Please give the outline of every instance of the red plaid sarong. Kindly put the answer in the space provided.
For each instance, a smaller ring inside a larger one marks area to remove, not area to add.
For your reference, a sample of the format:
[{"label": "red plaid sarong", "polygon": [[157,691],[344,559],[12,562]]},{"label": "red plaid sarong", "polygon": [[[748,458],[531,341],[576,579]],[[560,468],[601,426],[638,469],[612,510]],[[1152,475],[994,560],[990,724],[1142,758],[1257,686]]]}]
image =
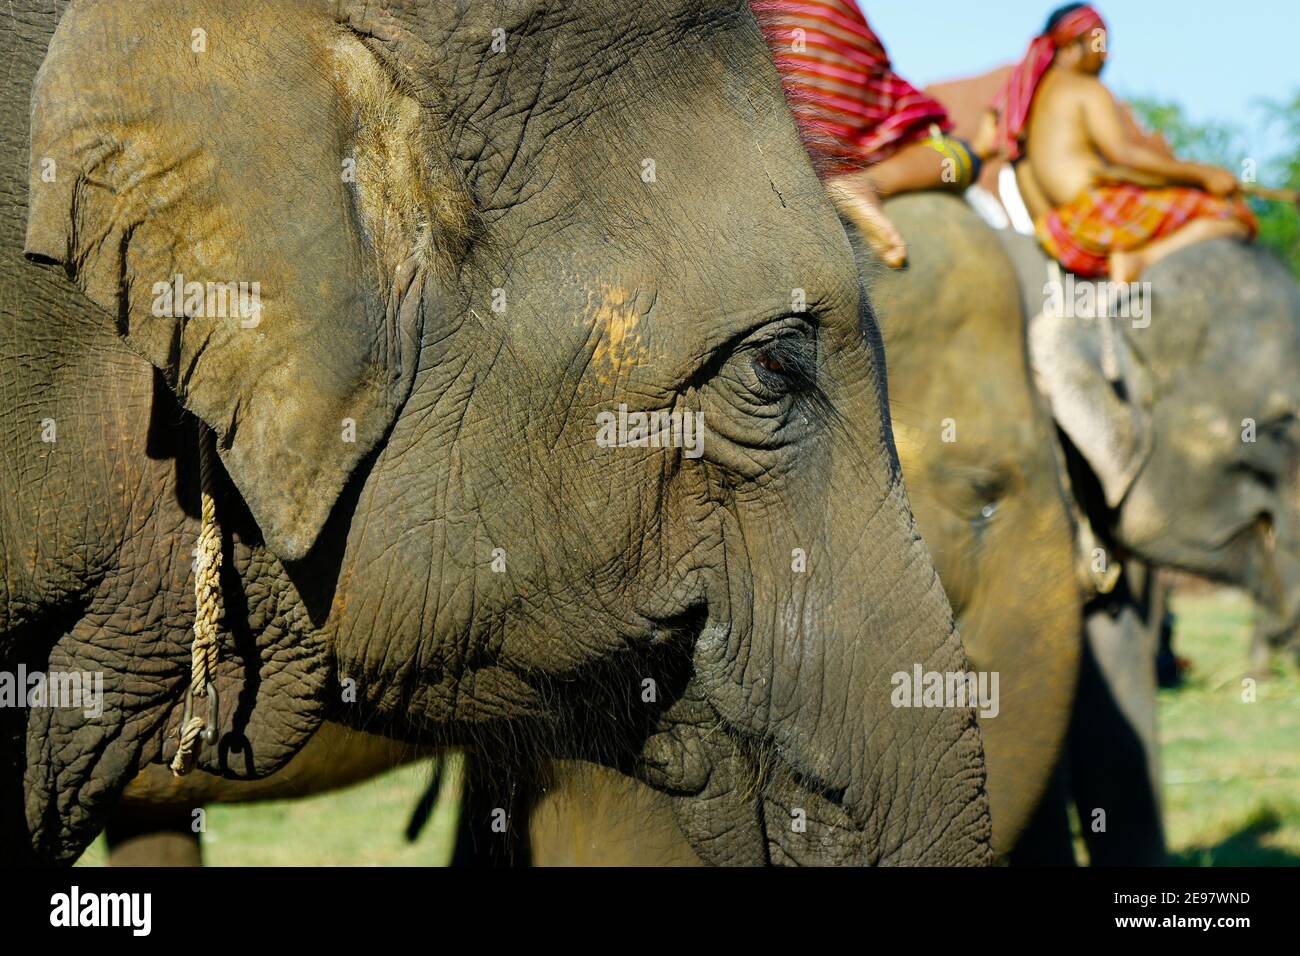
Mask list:
[{"label": "red plaid sarong", "polygon": [[1153,189],[1130,185],[1091,187],[1071,203],[1042,216],[1036,225],[1038,238],[1048,253],[1070,271],[1084,277],[1103,277],[1109,274],[1108,258],[1111,252],[1133,250],[1173,233],[1194,219],[1203,218],[1225,219],[1238,218],[1256,233],[1259,225],[1243,199],[1221,199],[1195,188],[1175,187]]},{"label": "red plaid sarong", "polygon": [[952,125],[942,104],[913,87],[894,72],[886,52],[854,0],[751,0],[751,5],[772,53],[805,144],[825,175],[838,175],[884,160],[903,145],[925,138],[932,123],[947,131]]}]

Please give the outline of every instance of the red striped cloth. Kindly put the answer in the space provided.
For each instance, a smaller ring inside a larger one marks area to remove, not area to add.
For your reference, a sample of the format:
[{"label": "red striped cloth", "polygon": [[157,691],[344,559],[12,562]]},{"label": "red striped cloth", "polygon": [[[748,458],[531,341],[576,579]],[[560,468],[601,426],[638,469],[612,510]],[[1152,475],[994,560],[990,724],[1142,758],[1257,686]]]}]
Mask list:
[{"label": "red striped cloth", "polygon": [[837,175],[886,159],[903,145],[926,137],[932,123],[947,131],[952,125],[942,104],[913,87],[894,72],[885,49],[854,0],[751,0],[751,6],[769,45],[808,150],[817,158],[824,174]]}]

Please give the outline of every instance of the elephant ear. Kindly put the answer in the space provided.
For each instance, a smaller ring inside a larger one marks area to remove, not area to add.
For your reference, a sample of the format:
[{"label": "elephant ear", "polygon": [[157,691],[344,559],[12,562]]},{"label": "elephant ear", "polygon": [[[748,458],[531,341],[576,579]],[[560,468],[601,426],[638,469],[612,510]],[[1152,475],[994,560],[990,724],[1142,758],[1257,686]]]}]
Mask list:
[{"label": "elephant ear", "polygon": [[422,318],[420,289],[430,238],[424,204],[433,202],[420,139],[423,121],[415,101],[398,93],[368,49],[326,17],[310,17],[306,5],[287,18],[279,5],[236,0],[205,4],[127,0],[77,0],[61,20],[33,90],[27,258],[61,266],[94,303],[108,311],[127,344],[161,371],[184,405],[217,432],[220,457],[274,552],[288,560],[307,554],[353,470],[385,435],[410,389]]},{"label": "elephant ear", "polygon": [[1098,480],[1109,508],[1118,508],[1151,454],[1153,439],[1151,415],[1154,385],[1150,372],[1129,341],[1122,321],[1096,316],[1101,293],[1097,284],[1067,275],[1042,252],[1033,238],[1004,232],[1000,235],[1016,266],[1028,321],[1028,347],[1035,383],[1048,401],[1054,420],[1078,450]]},{"label": "elephant ear", "polygon": [[1061,318],[1046,312],[1031,319],[1028,338],[1031,363],[1037,385],[1048,400],[1054,419],[1083,457],[1098,480],[1109,508],[1118,508],[1149,457],[1153,442],[1151,418],[1151,378],[1117,325],[1106,319]]}]

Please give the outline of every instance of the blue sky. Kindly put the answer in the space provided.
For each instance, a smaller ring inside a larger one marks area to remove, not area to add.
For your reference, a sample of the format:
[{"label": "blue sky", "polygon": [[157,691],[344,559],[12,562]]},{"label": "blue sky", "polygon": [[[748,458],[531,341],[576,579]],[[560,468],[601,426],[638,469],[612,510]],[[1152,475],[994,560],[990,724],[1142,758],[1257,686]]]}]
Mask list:
[{"label": "blue sky", "polygon": [[[1095,4],[1111,26],[1110,60],[1103,78],[1120,96],[1148,96],[1180,102],[1193,119],[1230,121],[1243,127],[1249,147],[1263,159],[1275,157],[1281,148],[1279,136],[1262,129],[1253,102],[1261,97],[1284,99],[1300,87],[1300,3],[1295,0],[1236,0],[1230,3],[1207,0],[1117,0]],[[987,4],[950,0],[858,0],[872,26],[881,37],[901,75],[917,85],[974,74],[1018,58],[1053,8],[1066,0],[996,0]]]}]

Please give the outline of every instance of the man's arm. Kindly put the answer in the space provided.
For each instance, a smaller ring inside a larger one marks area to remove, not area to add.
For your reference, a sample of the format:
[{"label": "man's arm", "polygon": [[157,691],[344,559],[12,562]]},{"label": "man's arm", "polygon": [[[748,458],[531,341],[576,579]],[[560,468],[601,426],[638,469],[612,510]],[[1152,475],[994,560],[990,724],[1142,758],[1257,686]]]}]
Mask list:
[{"label": "man's arm", "polygon": [[1081,89],[1082,105],[1087,132],[1091,140],[1106,161],[1112,165],[1155,177],[1168,185],[1185,184],[1198,186],[1220,197],[1236,191],[1238,184],[1232,174],[1217,167],[1182,161],[1165,155],[1132,138],[1128,133],[1120,107],[1109,90],[1099,80],[1087,80]]}]

